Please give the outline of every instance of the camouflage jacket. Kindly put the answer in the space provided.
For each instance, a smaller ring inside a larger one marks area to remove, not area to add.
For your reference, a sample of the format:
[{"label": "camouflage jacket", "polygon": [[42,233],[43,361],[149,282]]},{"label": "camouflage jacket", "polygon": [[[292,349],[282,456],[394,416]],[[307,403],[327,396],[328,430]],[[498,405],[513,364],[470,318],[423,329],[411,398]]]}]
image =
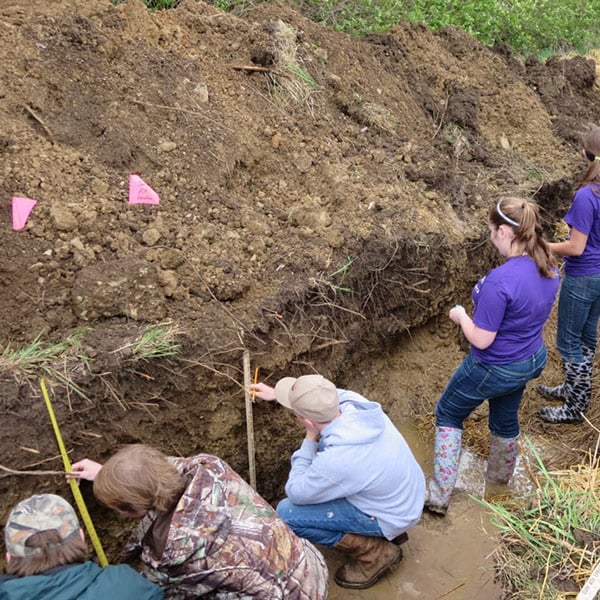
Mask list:
[{"label": "camouflage jacket", "polygon": [[150,512],[134,531],[123,553],[130,556],[141,553],[145,576],[162,587],[166,598],[187,599],[203,596],[223,600],[252,598],[262,600],[321,600],[327,598],[328,574],[324,558],[308,541],[297,537],[264,499],[222,460],[214,456],[202,454],[194,457],[170,459],[182,475],[188,479],[188,485],[173,514],[164,550],[158,561],[153,555],[150,547],[143,542],[146,533],[156,517]]}]

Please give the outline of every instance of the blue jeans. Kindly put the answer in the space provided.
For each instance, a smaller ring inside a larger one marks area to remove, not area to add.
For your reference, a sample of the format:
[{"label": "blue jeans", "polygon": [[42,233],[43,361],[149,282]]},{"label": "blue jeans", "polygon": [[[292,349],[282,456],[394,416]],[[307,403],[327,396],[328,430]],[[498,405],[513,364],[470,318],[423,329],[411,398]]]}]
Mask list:
[{"label": "blue jeans", "polygon": [[564,276],[559,296],[558,313],[557,347],[564,361],[580,363],[584,361],[582,347],[587,347],[595,351],[597,343],[597,329],[600,316],[600,274],[588,276]]},{"label": "blue jeans", "polygon": [[436,406],[436,425],[440,427],[449,427],[462,429],[464,420],[470,415],[472,411],[487,399],[489,403],[489,428],[493,435],[507,439],[517,437],[519,433],[518,411],[524,390],[528,381],[539,376],[544,368],[547,356],[545,347],[543,344],[539,351],[529,358],[519,362],[501,365],[497,365],[479,362],[470,354],[463,360],[451,378]]},{"label": "blue jeans", "polygon": [[315,543],[330,547],[334,546],[347,533],[354,533],[367,536],[378,537],[384,537],[376,518],[363,513],[344,498],[322,503],[306,505],[296,505],[286,498],[279,502],[276,510],[281,517],[298,536]]}]

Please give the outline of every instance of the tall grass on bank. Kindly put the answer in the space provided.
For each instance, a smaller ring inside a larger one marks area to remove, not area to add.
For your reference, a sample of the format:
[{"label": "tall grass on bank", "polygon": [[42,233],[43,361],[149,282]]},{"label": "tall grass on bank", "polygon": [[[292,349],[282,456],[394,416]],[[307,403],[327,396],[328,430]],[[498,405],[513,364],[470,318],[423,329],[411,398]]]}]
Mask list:
[{"label": "tall grass on bank", "polygon": [[[486,45],[506,44],[518,53],[542,56],[572,52],[587,54],[591,49],[600,47],[600,0],[460,0],[452,3],[447,0],[289,0],[297,5],[307,17],[332,28],[359,36],[384,31],[403,20],[426,24],[433,29],[450,26],[462,29]],[[262,0],[207,0],[219,9],[240,14],[245,13]],[[181,0],[143,0],[151,10],[175,8]],[[124,0],[113,0],[113,4],[119,4]]]},{"label": "tall grass on bank", "polygon": [[149,360],[165,358],[173,358],[179,355],[181,347],[177,339],[181,332],[177,326],[169,321],[158,324],[146,326],[140,333],[136,339],[113,351],[129,357],[129,362],[136,362],[142,360]]},{"label": "tall grass on bank", "polygon": [[41,332],[28,346],[16,350],[7,345],[0,356],[0,376],[7,376],[12,378],[19,384],[27,383],[34,385],[43,376],[61,383],[69,390],[84,398],[88,396],[73,382],[73,375],[79,369],[89,367],[89,357],[83,353],[81,341],[83,330],[78,330],[68,338],[58,343],[48,344],[43,341]]},{"label": "tall grass on bank", "polygon": [[537,489],[535,495],[501,503],[489,503],[483,500],[477,500],[492,512],[492,521],[500,532],[500,543],[496,551],[496,564],[501,581],[511,600],[538,600],[542,598],[574,598],[591,574],[600,557],[600,490],[598,442],[594,451],[590,451],[587,461],[568,470],[549,472],[545,467],[536,448],[527,439],[527,444],[537,470],[536,479]]}]

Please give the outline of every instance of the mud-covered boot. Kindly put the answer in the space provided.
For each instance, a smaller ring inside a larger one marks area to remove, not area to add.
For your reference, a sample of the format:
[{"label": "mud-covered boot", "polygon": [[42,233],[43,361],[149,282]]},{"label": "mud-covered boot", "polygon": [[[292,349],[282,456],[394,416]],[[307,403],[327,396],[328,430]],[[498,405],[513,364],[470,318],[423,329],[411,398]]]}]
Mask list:
[{"label": "mud-covered boot", "polygon": [[502,438],[491,434],[489,456],[486,473],[486,480],[493,483],[506,484],[510,481],[515,469],[519,451],[518,437],[510,438]]},{"label": "mud-covered boot", "polygon": [[425,508],[430,511],[442,515],[446,514],[457,478],[462,442],[462,430],[450,427],[436,427],[434,450],[434,458],[433,473],[428,482],[427,495],[425,501]]},{"label": "mud-covered boot", "polygon": [[387,571],[402,559],[402,551],[400,547],[384,538],[367,536],[347,532],[334,547],[350,557],[349,561],[337,570],[334,577],[335,582],[341,587],[353,589],[363,589],[374,585]]},{"label": "mud-covered boot", "polygon": [[519,452],[518,437],[510,438],[502,438],[492,435],[490,436],[490,448],[485,479],[485,498],[488,500],[500,495],[506,495],[507,490],[506,486],[509,482],[514,472]]},{"label": "mud-covered boot", "polygon": [[583,421],[583,414],[588,407],[591,400],[593,357],[589,356],[582,363],[568,362],[565,363],[566,380],[563,389],[566,392],[564,398],[564,404],[557,407],[546,406],[539,409],[539,413],[544,420],[554,423],[577,423]]}]

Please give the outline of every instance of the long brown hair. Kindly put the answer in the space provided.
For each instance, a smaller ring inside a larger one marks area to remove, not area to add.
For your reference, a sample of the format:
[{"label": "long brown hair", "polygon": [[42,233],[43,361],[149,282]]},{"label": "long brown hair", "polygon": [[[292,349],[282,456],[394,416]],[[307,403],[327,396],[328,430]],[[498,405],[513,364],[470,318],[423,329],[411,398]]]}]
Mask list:
[{"label": "long brown hair", "polygon": [[185,490],[186,484],[184,479],[169,460],[157,449],[140,443],[123,447],[104,464],[95,478],[93,486],[94,494],[99,501],[112,508],[126,512],[134,513],[153,509],[160,512],[168,512],[172,510]]},{"label": "long brown hair", "polygon": [[544,237],[538,207],[536,203],[530,200],[514,197],[506,197],[501,199],[491,208],[488,216],[489,222],[497,228],[501,225],[507,225],[513,228],[515,236],[513,244],[518,244],[521,249],[535,261],[539,272],[542,276],[552,278],[558,276],[557,264]]},{"label": "long brown hair", "polygon": [[21,577],[39,574],[58,566],[85,562],[87,551],[86,543],[78,531],[63,542],[58,530],[52,529],[35,533],[28,538],[25,543],[27,547],[39,549],[37,553],[23,557],[11,556],[6,565],[6,573]]},{"label": "long brown hair", "polygon": [[583,137],[583,146],[586,152],[586,155],[591,161],[582,177],[579,187],[590,185],[594,194],[600,197],[600,127],[591,130]]}]

